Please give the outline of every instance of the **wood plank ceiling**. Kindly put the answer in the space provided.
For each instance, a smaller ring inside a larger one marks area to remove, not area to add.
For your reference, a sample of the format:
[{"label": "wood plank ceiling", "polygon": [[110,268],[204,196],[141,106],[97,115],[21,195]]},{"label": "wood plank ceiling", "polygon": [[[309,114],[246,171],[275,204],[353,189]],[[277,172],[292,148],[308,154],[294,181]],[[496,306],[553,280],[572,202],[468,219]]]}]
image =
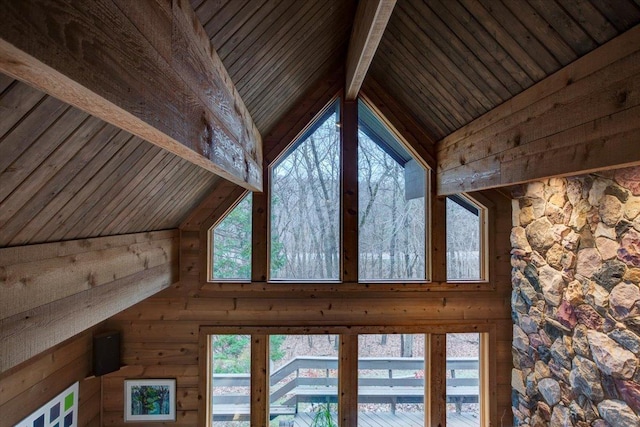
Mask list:
[{"label": "wood plank ceiling", "polygon": [[[153,145],[0,73],[0,247],[48,242],[176,228],[185,217],[215,186],[218,177]],[[339,0],[317,2],[241,0],[194,0],[193,5],[262,134],[266,134],[307,88],[333,68],[342,67],[356,2]]]},{"label": "wood plank ceiling", "polygon": [[192,5],[249,110],[263,137],[273,127],[282,116],[311,85],[332,70],[344,68],[344,60],[356,7],[356,0],[327,0],[311,1],[289,0],[191,0]]},{"label": "wood plank ceiling", "polygon": [[[0,74],[0,247],[174,228],[205,196],[218,180],[216,176],[25,85]],[[640,22],[640,6],[636,0],[398,0],[368,75],[411,111],[435,139],[440,139],[590,51]],[[307,89],[330,71],[343,68],[357,1],[353,0],[190,0],[262,135],[266,135]]]},{"label": "wood plank ceiling", "polygon": [[640,22],[640,1],[630,0],[398,0],[368,75],[377,81],[413,112],[422,125],[431,131],[434,138],[439,140],[459,128]]}]

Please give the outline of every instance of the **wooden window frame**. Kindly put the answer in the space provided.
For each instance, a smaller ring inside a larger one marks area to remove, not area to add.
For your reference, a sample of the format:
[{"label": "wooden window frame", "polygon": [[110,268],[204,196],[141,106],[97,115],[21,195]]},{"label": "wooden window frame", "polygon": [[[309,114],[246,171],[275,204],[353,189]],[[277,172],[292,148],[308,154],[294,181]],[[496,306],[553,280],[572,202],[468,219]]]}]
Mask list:
[{"label": "wooden window frame", "polygon": [[[456,195],[476,207],[479,212],[479,233],[480,277],[469,279],[449,279],[447,276],[447,283],[488,283],[490,279],[489,272],[489,254],[490,250],[489,237],[489,225],[490,209],[485,204],[478,200],[479,197],[485,200],[485,203],[493,205],[490,201],[478,194],[474,196],[464,193]],[[445,246],[447,236],[445,230]],[[446,224],[446,215],[445,222]]]},{"label": "wooden window frame", "polygon": [[[433,229],[430,227],[431,221],[431,206],[432,202],[430,198],[432,182],[432,169],[429,165],[418,153],[401,133],[386,119],[381,111],[377,109],[370,99],[365,96],[361,95],[355,102],[357,107],[358,99],[362,101],[365,105],[387,129],[392,135],[424,170],[425,174],[425,186],[424,207],[425,211],[424,262],[424,277],[419,279],[377,279],[359,280],[359,274],[356,274],[356,281],[361,284],[376,286],[383,284],[404,284],[427,285],[431,283],[431,266],[432,262],[431,251],[431,238]],[[358,167],[359,161],[357,154],[358,141],[357,136],[359,129],[358,117],[356,112],[355,124],[356,128],[356,153],[355,160],[356,180],[355,197],[359,199],[358,179],[359,171]],[[359,260],[359,239],[356,248],[357,256]],[[359,224],[359,207],[358,212],[356,225]],[[359,237],[359,228],[356,233]]]},{"label": "wooden window frame", "polygon": [[[267,283],[274,284],[290,284],[294,283],[305,284],[338,284],[343,282],[342,275],[343,269],[343,226],[344,207],[342,195],[343,177],[344,139],[342,127],[342,117],[344,105],[344,98],[341,93],[335,95],[282,150],[268,165],[265,169],[265,175],[263,183],[263,193],[266,198],[266,228],[267,232],[266,247],[266,263],[264,275]],[[339,221],[338,228],[340,231],[338,253],[338,278],[322,280],[314,279],[305,280],[303,279],[283,279],[271,277],[271,251],[272,237],[271,228],[272,204],[273,170],[288,153],[322,117],[332,108],[337,109],[339,114],[336,125],[340,128],[339,143],[339,157],[340,169],[339,173],[340,187],[340,196]]]},{"label": "wooden window frame", "polygon": [[[246,189],[230,206],[209,228],[207,232],[207,238],[206,251],[207,261],[206,266],[207,282],[214,283],[251,283],[251,278],[247,279],[221,279],[213,277],[213,260],[214,230],[221,222],[225,220],[230,213],[247,197],[250,192]],[[253,249],[250,263],[251,265],[251,270],[253,270]],[[251,227],[253,227],[253,215],[251,215]],[[253,200],[251,205],[253,208]]]},{"label": "wooden window frame", "polygon": [[250,426],[269,427],[269,335],[338,335],[340,339],[338,354],[338,414],[340,427],[356,427],[358,412],[358,336],[362,334],[425,334],[425,397],[424,401],[425,427],[446,426],[446,333],[480,333],[479,371],[480,393],[480,427],[488,427],[497,414],[496,389],[496,357],[488,350],[496,345],[496,326],[492,324],[478,325],[458,323],[454,324],[431,324],[408,326],[268,326],[261,327],[249,326],[201,326],[199,330],[199,381],[199,425],[210,427],[212,423],[211,402],[211,335],[251,335],[251,405]]},{"label": "wooden window frame", "polygon": [[[400,280],[358,281],[358,203],[357,168],[341,168],[341,200],[340,279],[324,281],[308,280],[270,280],[268,276],[270,268],[270,170],[300,137],[338,100],[340,104],[341,161],[357,162],[357,101],[344,101],[340,90],[314,114],[312,119],[276,154],[266,154],[263,171],[264,193],[254,193],[252,216],[252,281],[237,282],[206,279],[211,276],[208,270],[206,277],[201,276],[201,290],[243,293],[259,291],[267,292],[286,292],[299,294],[336,293],[382,292],[447,291],[471,292],[496,290],[496,284],[490,281],[489,273],[495,266],[495,204],[480,192],[465,194],[486,209],[484,224],[485,245],[483,265],[485,269],[485,276],[482,280],[448,281],[446,275],[446,219],[445,198],[436,195],[435,180],[435,171],[420,153],[424,148],[415,146],[397,130],[364,92],[359,96],[367,105],[405,146],[410,153],[427,171],[427,186],[430,196],[426,197],[426,276],[426,280]],[[201,242],[209,247],[207,230],[201,229],[200,236]],[[229,201],[234,206],[244,196],[234,193]],[[210,255],[202,254],[208,258],[205,262],[209,263]],[[351,230],[348,234],[343,230]]]}]

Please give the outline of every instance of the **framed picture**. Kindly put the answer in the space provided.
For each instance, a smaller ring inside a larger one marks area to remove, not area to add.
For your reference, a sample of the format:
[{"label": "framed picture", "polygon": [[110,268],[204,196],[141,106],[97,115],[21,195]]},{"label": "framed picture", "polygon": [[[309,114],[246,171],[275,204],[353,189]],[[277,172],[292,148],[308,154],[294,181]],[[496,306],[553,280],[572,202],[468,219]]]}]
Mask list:
[{"label": "framed picture", "polygon": [[124,422],[147,421],[176,421],[176,379],[139,379],[137,380],[125,380],[124,387],[125,398],[124,417]]}]

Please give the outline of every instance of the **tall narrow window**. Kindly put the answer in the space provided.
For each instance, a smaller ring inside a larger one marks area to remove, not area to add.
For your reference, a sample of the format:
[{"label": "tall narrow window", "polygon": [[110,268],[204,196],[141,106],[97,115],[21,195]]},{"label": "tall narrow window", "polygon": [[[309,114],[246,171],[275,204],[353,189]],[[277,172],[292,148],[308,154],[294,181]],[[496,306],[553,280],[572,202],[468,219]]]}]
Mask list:
[{"label": "tall narrow window", "polygon": [[330,107],[288,151],[272,169],[271,208],[270,279],[299,280],[338,280],[340,268],[339,254],[340,242],[340,134],[337,126],[338,116],[338,101]]},{"label": "tall narrow window", "polygon": [[250,393],[251,339],[250,335],[212,335],[211,340],[211,399],[212,427],[250,427]]},{"label": "tall narrow window", "polygon": [[483,225],[484,211],[479,205],[468,198],[460,195],[446,197],[446,236],[447,280],[479,280],[484,278],[483,267]]},{"label": "tall narrow window", "polygon": [[425,367],[424,351],[425,347],[425,334],[395,334],[391,335],[358,335],[358,425],[400,425],[410,427],[424,426]]},{"label": "tall narrow window", "polygon": [[480,333],[449,333],[446,337],[447,352],[446,373],[447,425],[480,426],[482,417],[481,410],[480,376],[481,371],[480,354]]},{"label": "tall narrow window", "polygon": [[212,247],[211,280],[251,280],[251,211],[252,193],[248,193],[223,219],[212,228],[211,232]]},{"label": "tall narrow window", "polygon": [[338,355],[339,337],[335,335],[271,335],[270,340],[270,369],[269,412],[273,425],[282,426],[315,426],[337,425],[338,373]]},{"label": "tall narrow window", "polygon": [[426,201],[427,177],[425,168],[417,162],[403,145],[363,101],[359,101],[358,109],[359,121],[358,147],[359,187],[359,280],[424,280],[426,269]]}]

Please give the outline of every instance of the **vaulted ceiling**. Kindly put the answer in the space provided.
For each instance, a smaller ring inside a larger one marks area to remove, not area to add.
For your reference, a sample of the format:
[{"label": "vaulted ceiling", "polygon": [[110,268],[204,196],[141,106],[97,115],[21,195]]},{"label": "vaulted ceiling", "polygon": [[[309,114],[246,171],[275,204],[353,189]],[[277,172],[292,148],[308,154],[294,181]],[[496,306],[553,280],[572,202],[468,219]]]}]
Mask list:
[{"label": "vaulted ceiling", "polygon": [[[220,178],[172,154],[9,77],[0,76],[0,247],[174,228],[211,190]],[[640,22],[640,5],[635,0],[502,0],[398,0],[367,77],[378,82],[399,104],[404,105],[437,141]],[[343,69],[357,2],[350,0],[190,0],[195,11],[262,135],[266,135],[313,85],[332,72]]]},{"label": "vaulted ceiling", "polygon": [[379,81],[396,99],[409,108],[434,137],[439,140],[536,83],[640,22],[640,5],[632,0],[427,0],[399,0],[395,8],[371,67],[369,76]]}]

